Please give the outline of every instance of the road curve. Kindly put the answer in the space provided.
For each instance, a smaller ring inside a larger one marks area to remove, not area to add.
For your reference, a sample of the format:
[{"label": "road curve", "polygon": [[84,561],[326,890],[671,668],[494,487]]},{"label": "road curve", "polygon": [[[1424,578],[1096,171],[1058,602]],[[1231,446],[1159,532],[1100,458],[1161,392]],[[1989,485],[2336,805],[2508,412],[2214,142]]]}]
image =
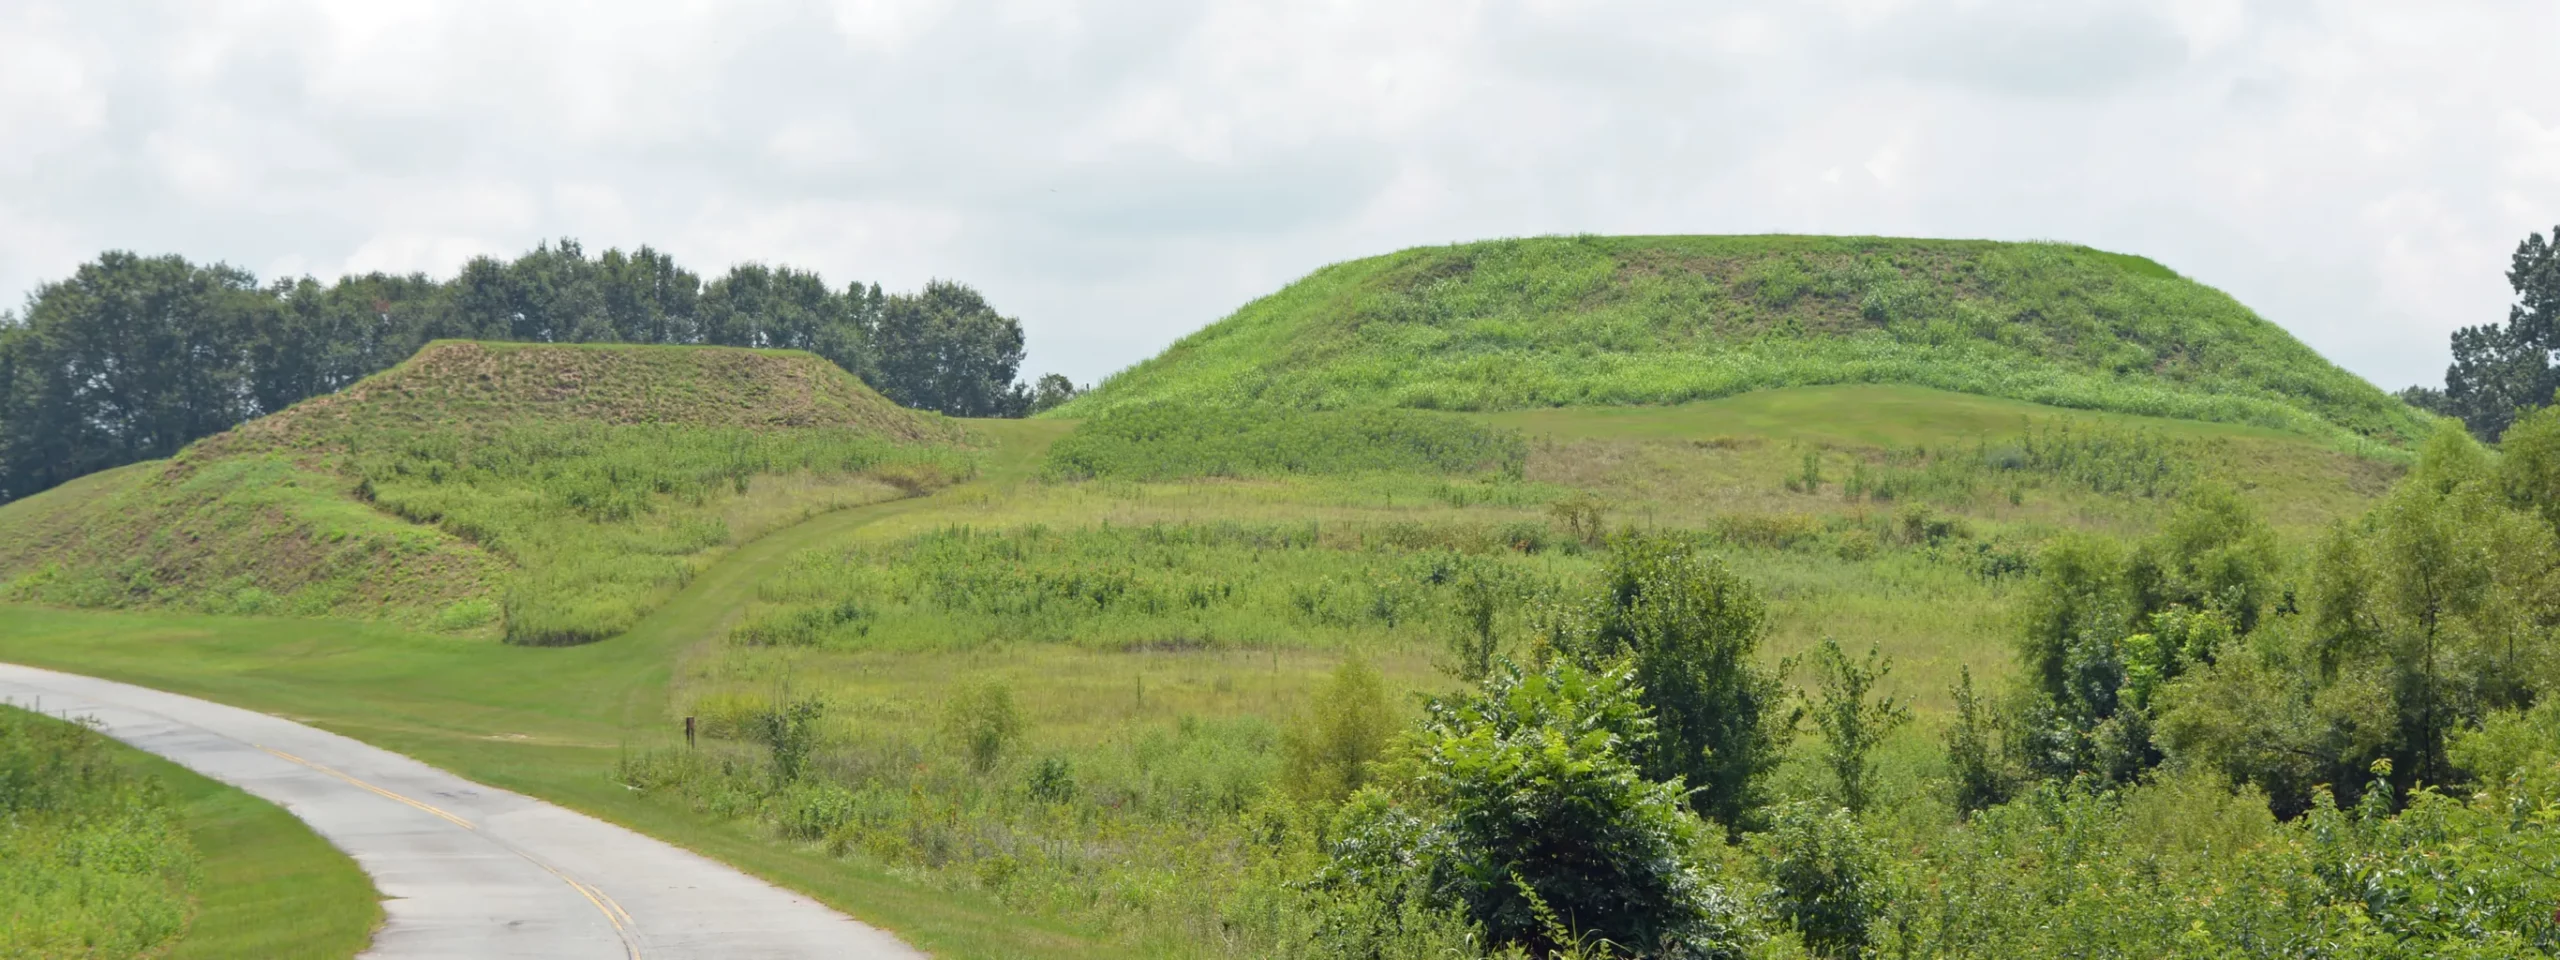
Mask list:
[{"label": "road curve", "polygon": [[480,785],[395,753],[281,718],[121,683],[0,662],[0,700],[59,716],[95,719],[104,733],[282,806],[355,859],[385,897],[385,923],[362,957],[387,959],[538,958],[545,960],[799,960],[803,958],[920,958],[924,955],[881,931],[729,867],[621,827],[514,793]]}]

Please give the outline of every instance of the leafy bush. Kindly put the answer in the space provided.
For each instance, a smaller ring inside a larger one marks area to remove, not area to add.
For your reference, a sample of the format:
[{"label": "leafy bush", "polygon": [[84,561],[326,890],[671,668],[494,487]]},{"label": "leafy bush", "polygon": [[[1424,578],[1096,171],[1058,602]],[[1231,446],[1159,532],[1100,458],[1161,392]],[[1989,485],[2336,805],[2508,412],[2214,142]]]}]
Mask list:
[{"label": "leafy bush", "polygon": [[1495,471],[1517,477],[1525,464],[1527,446],[1520,434],[1454,415],[1395,409],[1319,410],[1205,407],[1176,404],[1147,404],[1119,408],[1081,424],[1050,447],[1044,469],[1050,478],[1076,480],[1106,477],[1133,479],[1371,472],[1461,473]]},{"label": "leafy bush", "polygon": [[945,724],[947,732],[960,749],[973,769],[983,773],[993,768],[1006,750],[1019,740],[1023,731],[1023,724],[1008,685],[990,682],[967,686],[954,694],[948,703]]},{"label": "leafy bush", "polygon": [[1798,932],[1814,956],[1852,960],[1867,955],[1875,940],[1874,931],[1889,904],[1890,861],[1883,849],[1845,809],[1821,809],[1805,802],[1781,805],[1772,816],[1772,829],[1751,838],[1751,847],[1772,887],[1768,906],[1778,918]]},{"label": "leafy bush", "polygon": [[1402,883],[1418,869],[1429,903],[1455,903],[1495,947],[1517,945],[1538,956],[1600,940],[1634,956],[1669,958],[1739,957],[1735,907],[1703,874],[1691,855],[1708,837],[1680,800],[1681,785],[1643,778],[1632,759],[1653,738],[1653,726],[1628,670],[1594,673],[1566,663],[1533,673],[1505,663],[1478,692],[1431,705],[1423,726],[1411,807],[1371,800],[1356,806],[1357,818],[1318,885]]}]

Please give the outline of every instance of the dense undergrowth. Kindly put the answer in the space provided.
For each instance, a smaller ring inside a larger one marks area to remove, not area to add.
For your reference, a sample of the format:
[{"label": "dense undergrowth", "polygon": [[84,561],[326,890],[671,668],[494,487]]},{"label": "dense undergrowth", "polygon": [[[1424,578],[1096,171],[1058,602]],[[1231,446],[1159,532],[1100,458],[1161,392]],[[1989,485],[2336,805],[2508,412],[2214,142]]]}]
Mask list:
[{"label": "dense undergrowth", "polygon": [[2343,445],[2410,446],[2425,435],[2425,416],[2337,367],[2226,296],[2142,259],[2066,245],[1812,237],[1577,237],[1511,240],[1417,249],[1328,267],[1185,339],[1055,412],[1077,418],[1151,401],[1314,410],[1393,406],[1470,410],[1572,405],[1676,403],[1776,387],[1839,383],[1901,383],[2071,407],[2276,427]]},{"label": "dense undergrowth", "polygon": [[180,936],[190,919],[190,889],[202,874],[196,853],[164,789],[120,766],[100,735],[79,725],[0,705],[0,904],[0,958],[126,958],[148,956]]},{"label": "dense undergrowth", "polygon": [[931,490],[976,469],[955,425],[893,406],[826,362],[801,354],[708,348],[582,347],[445,343],[356,386],[205,440],[170,461],[133,466],[7,505],[0,543],[0,597],[93,607],[172,606],[224,613],[387,617],[447,631],[498,629],[513,643],[578,643],[619,633],[731,544],[818,512]]}]

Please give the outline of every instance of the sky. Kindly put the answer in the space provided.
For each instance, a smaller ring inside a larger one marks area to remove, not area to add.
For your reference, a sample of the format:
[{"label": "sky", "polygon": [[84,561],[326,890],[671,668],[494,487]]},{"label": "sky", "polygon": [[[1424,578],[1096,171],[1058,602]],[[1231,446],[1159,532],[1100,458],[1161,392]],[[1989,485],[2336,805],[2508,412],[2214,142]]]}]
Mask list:
[{"label": "sky", "polygon": [[706,275],[754,260],[910,290],[935,277],[969,282],[1027,328],[1030,373],[1096,380],[1324,264],[1420,245],[1497,237],[1585,233],[1827,233],[2068,241],[2147,256],[2232,294],[2347,368],[2388,388],[2441,381],[2452,328],[2505,319],[2507,256],[2527,234],[2560,225],[2560,4],[2545,0],[1892,0],[1403,2],[1399,0],[805,0],[0,2],[0,305],[112,248],[227,262],[267,277],[380,270],[448,275],[473,254],[512,256],[547,238],[576,237],[591,250],[652,244]]}]

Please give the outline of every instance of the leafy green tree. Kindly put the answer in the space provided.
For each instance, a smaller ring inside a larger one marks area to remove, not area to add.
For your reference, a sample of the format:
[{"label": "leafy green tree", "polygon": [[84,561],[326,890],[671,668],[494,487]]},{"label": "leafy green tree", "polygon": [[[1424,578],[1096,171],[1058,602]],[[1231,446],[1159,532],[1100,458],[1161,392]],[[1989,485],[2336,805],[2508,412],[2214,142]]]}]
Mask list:
[{"label": "leafy green tree", "polygon": [[1737,833],[1751,825],[1753,812],[1764,802],[1764,776],[1775,768],[1794,724],[1780,674],[1757,664],[1758,651],[1767,631],[1767,610],[1756,589],[1717,558],[1700,553],[1689,541],[1663,535],[1631,534],[1617,538],[1607,561],[1604,590],[1562,644],[1587,670],[1599,671],[1622,660],[1630,665],[1644,703],[1653,713],[1656,732],[1638,758],[1646,776],[1656,780],[1680,779],[1690,785],[1693,810]]},{"label": "leafy green tree", "polygon": [[1029,412],[1036,414],[1059,406],[1081,394],[1083,390],[1064,375],[1053,373],[1040,376],[1033,388]]},{"label": "leafy green tree", "polygon": [[1864,813],[1872,799],[1874,783],[1872,751],[1883,739],[1912,719],[1907,701],[1891,696],[1872,697],[1875,685],[1890,672],[1891,664],[1872,648],[1862,662],[1849,659],[1835,639],[1825,637],[1812,656],[1817,689],[1806,697],[1805,712],[1813,721],[1823,740],[1823,760],[1833,774],[1839,802],[1854,815]]},{"label": "leafy green tree", "polygon": [[2520,410],[2549,405],[2560,388],[2560,370],[2552,362],[2560,350],[2560,226],[2549,236],[2530,234],[2514,251],[2507,277],[2517,298],[2505,323],[2461,328],[2452,335],[2453,361],[2447,372],[2444,404],[2480,439],[2500,437]]},{"label": "leafy green tree", "polygon": [[198,267],[176,257],[144,258],[116,251],[80,268],[71,279],[43,286],[31,300],[24,328],[11,338],[13,357],[6,413],[0,413],[0,461],[11,469],[0,481],[0,497],[15,498],[109,466],[174,454],[184,444],[237,423],[254,412],[246,382],[246,345],[255,320],[270,304],[248,274],[223,266]]},{"label": "leafy green tree", "polygon": [[935,280],[917,294],[890,296],[882,307],[876,334],[878,377],[875,384],[889,398],[905,406],[969,417],[1020,416],[1027,410],[1031,396],[1014,381],[1025,351],[1020,322],[997,313],[976,290],[955,282]]}]

